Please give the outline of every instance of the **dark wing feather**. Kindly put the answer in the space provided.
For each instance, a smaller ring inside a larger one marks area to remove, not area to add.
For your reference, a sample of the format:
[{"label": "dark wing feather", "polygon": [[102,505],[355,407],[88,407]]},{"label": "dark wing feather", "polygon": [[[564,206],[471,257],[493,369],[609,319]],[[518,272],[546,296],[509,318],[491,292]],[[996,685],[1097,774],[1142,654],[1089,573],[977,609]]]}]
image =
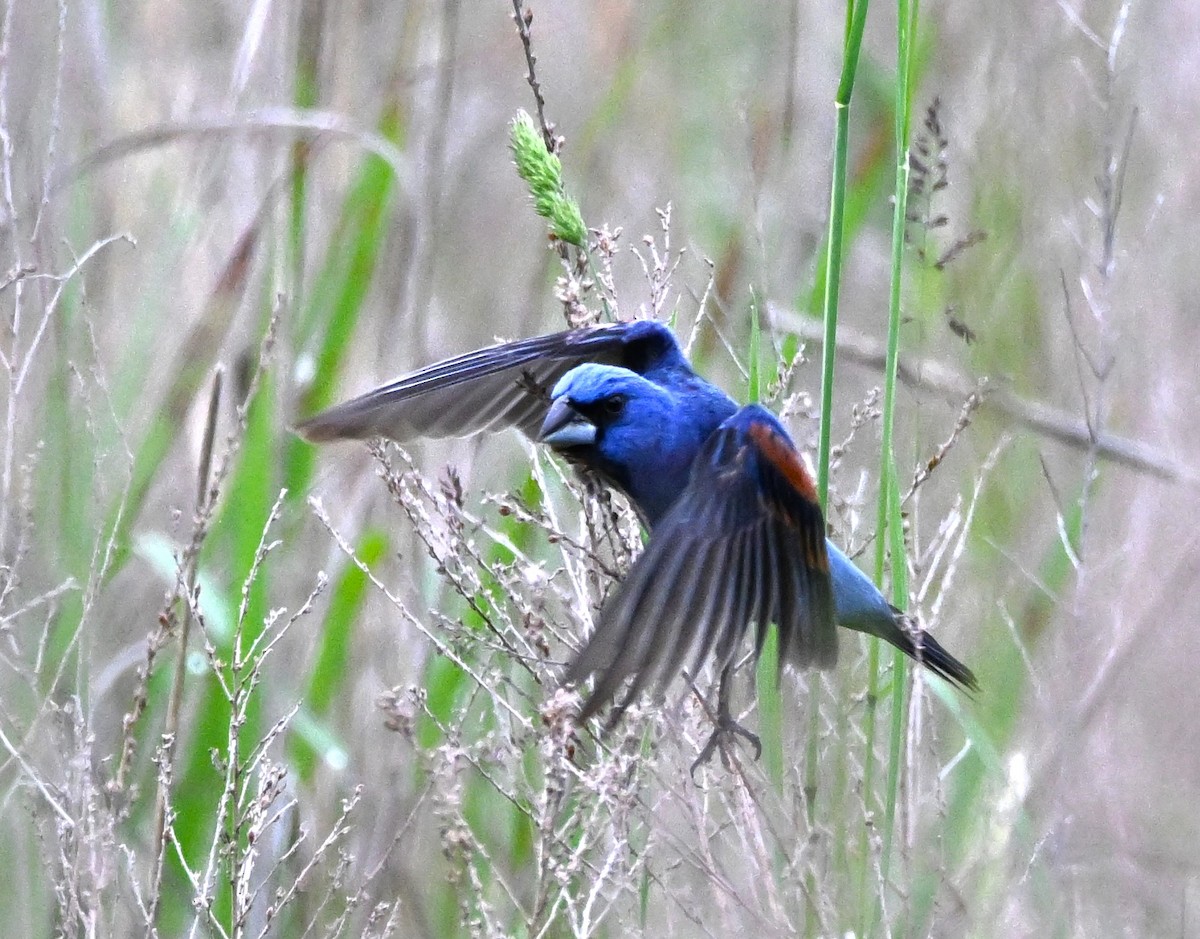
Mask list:
[{"label": "dark wing feather", "polygon": [[609,721],[614,724],[642,690],[660,690],[685,666],[694,670],[714,653],[719,667],[729,662],[752,623],[757,626],[759,651],[770,623],[778,624],[782,663],[832,667],[837,653],[832,590],[824,538],[824,525],[812,481],[780,424],[764,409],[750,405],[722,424],[701,450],[684,493],[654,531],[646,551],[604,605],[594,634],[567,671],[566,681],[576,683],[596,674],[596,683],[581,712],[581,721],[600,711],[629,682]]},{"label": "dark wing feather", "polygon": [[431,365],[298,423],[295,431],[314,442],[382,436],[402,442],[421,437],[458,437],[514,426],[529,436],[535,436],[549,406],[549,394],[557,380],[575,366],[588,362],[621,365],[643,373],[665,358],[682,357],[668,328],[650,320],[572,330],[491,346]]}]

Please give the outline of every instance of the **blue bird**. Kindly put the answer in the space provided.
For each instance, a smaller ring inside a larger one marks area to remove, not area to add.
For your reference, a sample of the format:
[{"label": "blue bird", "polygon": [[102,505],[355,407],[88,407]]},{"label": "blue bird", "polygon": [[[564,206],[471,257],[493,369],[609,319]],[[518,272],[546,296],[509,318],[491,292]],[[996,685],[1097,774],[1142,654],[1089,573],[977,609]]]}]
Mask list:
[{"label": "blue bird", "polygon": [[647,320],[572,330],[489,347],[432,365],[300,423],[296,430],[312,442],[381,436],[402,442],[421,437],[456,437],[514,426],[627,495],[651,533],[648,544],[622,584],[604,602],[595,631],[565,673],[565,683],[581,684],[594,675],[596,681],[579,714],[580,723],[616,701],[607,726],[612,726],[641,692],[662,690],[682,669],[693,675],[711,656],[721,669],[717,729],[696,764],[708,759],[723,733],[740,733],[758,747],[757,738],[732,721],[727,690],[735,653],[753,623],[757,654],[772,622],[777,625],[781,666],[831,668],[837,657],[836,625],[878,636],[959,688],[978,689],[974,674],[886,599],[849,558],[828,540],[813,481],[784,427],[759,405],[742,406],[694,372],[669,328]]}]

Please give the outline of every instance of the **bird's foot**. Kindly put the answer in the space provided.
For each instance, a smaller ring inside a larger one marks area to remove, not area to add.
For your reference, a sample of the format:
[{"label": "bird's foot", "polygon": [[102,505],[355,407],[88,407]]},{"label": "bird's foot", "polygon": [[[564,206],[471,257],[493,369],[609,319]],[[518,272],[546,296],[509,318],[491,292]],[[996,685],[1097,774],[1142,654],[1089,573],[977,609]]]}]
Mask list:
[{"label": "bird's foot", "polygon": [[690,772],[694,783],[696,770],[711,761],[713,754],[720,748],[723,766],[728,770],[732,768],[730,754],[727,746],[735,741],[730,738],[743,737],[754,749],[754,760],[761,758],[762,748],[761,741],[758,736],[737,722],[729,712],[725,711],[718,713],[715,727],[707,743],[691,766]]}]

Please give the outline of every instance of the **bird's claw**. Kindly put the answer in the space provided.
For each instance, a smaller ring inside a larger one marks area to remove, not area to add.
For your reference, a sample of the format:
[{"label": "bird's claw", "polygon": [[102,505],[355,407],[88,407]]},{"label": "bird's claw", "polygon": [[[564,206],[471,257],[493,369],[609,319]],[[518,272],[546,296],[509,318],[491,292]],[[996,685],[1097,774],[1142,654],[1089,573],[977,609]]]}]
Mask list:
[{"label": "bird's claw", "polygon": [[754,747],[754,760],[761,758],[762,745],[759,737],[736,721],[730,713],[719,714],[713,731],[705,746],[691,766],[690,773],[694,783],[696,770],[711,761],[713,755],[719,747],[722,757],[722,763],[727,770],[731,768],[729,752],[726,748],[725,738],[741,736]]}]

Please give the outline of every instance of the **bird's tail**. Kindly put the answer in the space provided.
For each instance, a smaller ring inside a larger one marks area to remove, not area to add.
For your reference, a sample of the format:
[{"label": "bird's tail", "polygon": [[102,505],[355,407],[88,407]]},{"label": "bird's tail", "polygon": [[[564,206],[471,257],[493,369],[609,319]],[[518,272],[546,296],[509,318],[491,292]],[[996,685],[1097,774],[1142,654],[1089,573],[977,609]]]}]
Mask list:
[{"label": "bird's tail", "polygon": [[979,691],[979,684],[972,670],[949,653],[929,632],[922,630],[913,617],[893,607],[896,617],[896,629],[893,634],[886,637],[890,642],[911,658],[921,663],[944,679],[957,686],[973,692]]}]

